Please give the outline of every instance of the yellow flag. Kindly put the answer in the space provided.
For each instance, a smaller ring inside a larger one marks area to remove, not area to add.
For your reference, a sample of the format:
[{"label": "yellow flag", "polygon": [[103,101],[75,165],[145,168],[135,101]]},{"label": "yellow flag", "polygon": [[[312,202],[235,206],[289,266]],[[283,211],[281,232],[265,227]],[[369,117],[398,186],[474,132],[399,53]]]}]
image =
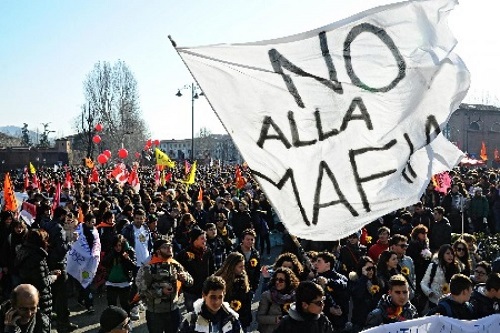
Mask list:
[{"label": "yellow flag", "polygon": [[91,158],[85,158],[85,164],[87,168],[92,169],[94,168],[94,163]]},{"label": "yellow flag", "polygon": [[193,184],[195,181],[195,176],[197,164],[197,160],[196,162],[195,160],[191,167],[190,172],[186,180],[181,182],[190,185],[188,184]]},{"label": "yellow flag", "polygon": [[33,164],[30,162],[29,165],[29,170],[31,174],[35,174],[36,172],[36,170]]},{"label": "yellow flag", "polygon": [[156,164],[158,165],[162,165],[172,168],[176,167],[175,166],[175,162],[170,159],[168,155],[157,148],[155,148],[155,152]]}]

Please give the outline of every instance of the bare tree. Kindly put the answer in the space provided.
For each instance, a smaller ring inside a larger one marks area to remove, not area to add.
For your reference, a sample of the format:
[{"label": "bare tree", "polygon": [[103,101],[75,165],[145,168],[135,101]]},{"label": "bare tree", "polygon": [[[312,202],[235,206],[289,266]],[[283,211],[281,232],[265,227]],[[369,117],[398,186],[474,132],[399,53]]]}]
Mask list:
[{"label": "bare tree", "polygon": [[213,136],[212,132],[207,127],[201,127],[197,138],[195,138],[195,148],[196,156],[195,158],[203,160],[209,160],[212,156],[216,148],[216,140]]},{"label": "bare tree", "polygon": [[99,133],[102,139],[100,150],[108,149],[114,152],[123,147],[133,154],[134,151],[141,151],[149,134],[140,110],[137,81],[128,66],[123,61],[119,60],[112,65],[106,61],[96,63],[84,82],[84,94],[86,102],[82,107],[82,111],[75,121],[78,132],[89,138],[96,134],[94,126],[98,123],[102,124],[104,130]]}]

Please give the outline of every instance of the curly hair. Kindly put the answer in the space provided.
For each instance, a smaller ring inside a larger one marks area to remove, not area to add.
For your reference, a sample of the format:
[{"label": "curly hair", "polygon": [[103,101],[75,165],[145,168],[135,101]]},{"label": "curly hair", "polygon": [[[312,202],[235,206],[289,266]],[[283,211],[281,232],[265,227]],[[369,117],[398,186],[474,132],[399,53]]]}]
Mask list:
[{"label": "curly hair", "polygon": [[303,265],[301,263],[298,259],[298,257],[294,254],[289,252],[285,252],[285,253],[280,254],[275,261],[274,265],[273,266],[275,270],[281,267],[283,267],[282,266],[284,262],[292,262],[293,266],[292,270],[294,274],[298,277],[303,273],[304,269]]},{"label": "curly hair", "polygon": [[279,273],[285,275],[285,284],[286,286],[284,290],[285,293],[289,293],[297,288],[300,282],[299,280],[292,270],[288,268],[282,267],[278,267],[274,272],[272,277],[268,284],[270,288],[274,287],[276,283],[277,275]]},{"label": "curly hair", "polygon": [[25,237],[25,241],[27,244],[31,244],[37,247],[39,247],[45,250],[49,249],[48,248],[49,240],[49,236],[47,232],[45,230],[41,229],[33,229],[29,230]]},{"label": "curly hair", "polygon": [[226,296],[230,297],[232,293],[235,281],[239,279],[243,281],[243,287],[246,292],[250,291],[250,285],[249,281],[248,276],[245,270],[242,271],[241,275],[236,275],[235,270],[236,266],[241,263],[245,263],[245,258],[242,253],[236,252],[231,252],[227,257],[223,264],[217,272],[213,275],[222,277],[226,283]]},{"label": "curly hair", "polygon": [[410,236],[412,240],[416,240],[418,239],[418,235],[421,234],[428,233],[428,229],[425,225],[421,224],[419,224],[412,229],[411,234]]}]

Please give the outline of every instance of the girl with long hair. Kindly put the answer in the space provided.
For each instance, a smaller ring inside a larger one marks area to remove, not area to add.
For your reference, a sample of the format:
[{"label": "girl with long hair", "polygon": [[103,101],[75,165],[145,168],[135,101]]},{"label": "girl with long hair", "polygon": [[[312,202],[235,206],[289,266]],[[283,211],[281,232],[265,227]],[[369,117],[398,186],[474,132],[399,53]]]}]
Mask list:
[{"label": "girl with long hair", "polygon": [[472,263],[470,254],[469,249],[466,242],[463,239],[459,238],[453,244],[453,249],[456,255],[456,258],[461,270],[461,273],[469,277],[472,273]]},{"label": "girl with long hair", "polygon": [[394,251],[388,250],[384,250],[380,255],[377,265],[377,277],[380,283],[380,285],[383,295],[389,291],[389,281],[392,275],[400,274],[399,264],[398,266],[399,261],[397,255]]},{"label": "girl with long hair", "polygon": [[460,269],[452,246],[449,244],[444,244],[439,249],[437,257],[430,263],[420,284],[422,292],[429,298],[429,308],[432,308],[436,306],[441,296],[450,292],[449,288],[449,284],[452,276],[457,273],[460,273]]},{"label": "girl with long hair", "polygon": [[239,314],[239,319],[242,327],[245,331],[250,325],[252,321],[251,302],[252,304],[253,293],[251,290],[249,280],[245,268],[245,258],[240,252],[231,252],[226,259],[222,266],[214,275],[222,277],[226,283],[226,289],[225,300],[230,304],[231,308]]}]

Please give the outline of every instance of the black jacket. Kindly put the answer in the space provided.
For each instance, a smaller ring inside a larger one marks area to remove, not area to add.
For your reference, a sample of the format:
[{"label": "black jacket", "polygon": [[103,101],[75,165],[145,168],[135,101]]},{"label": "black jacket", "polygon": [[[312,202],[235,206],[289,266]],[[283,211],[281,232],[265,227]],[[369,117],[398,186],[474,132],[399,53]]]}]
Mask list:
[{"label": "black jacket", "polygon": [[295,302],[290,307],[288,314],[280,321],[279,326],[275,329],[274,333],[333,333],[333,329],[331,324],[327,317],[323,314],[318,315],[304,314],[298,311],[297,311]]},{"label": "black jacket", "polygon": [[475,319],[474,309],[471,303],[467,302],[463,303],[459,303],[455,301],[448,295],[440,299],[437,306],[430,310],[427,315],[441,314],[441,315],[457,319],[464,320],[470,320]]},{"label": "black jacket", "polygon": [[214,260],[213,256],[210,250],[208,249],[202,253],[196,251],[191,245],[177,254],[175,258],[193,278],[194,282],[192,286],[188,287],[184,287],[184,292],[197,295],[197,296],[201,297],[202,293],[202,285],[206,278],[214,273],[215,269]]},{"label": "black jacket", "polygon": [[0,332],[9,333],[13,333],[17,332],[22,333],[50,333],[50,322],[49,317],[40,311],[37,311],[31,322],[28,323],[27,327],[11,326],[7,326],[4,324],[4,320],[6,312],[12,308],[11,301],[9,300],[0,305],[0,318],[3,320],[0,320]]},{"label": "black jacket", "polygon": [[382,295],[382,297],[377,306],[374,310],[369,313],[366,324],[366,328],[378,326],[382,324],[386,324],[408,320],[413,319],[418,317],[418,313],[415,307],[409,302],[407,303],[401,308],[396,307],[392,302],[391,298],[388,294]]},{"label": "black jacket", "polygon": [[33,285],[39,291],[40,295],[39,306],[43,313],[50,315],[52,308],[52,299],[50,273],[47,261],[48,254],[44,249],[25,243],[20,248],[16,257],[15,266],[19,273],[21,283]]},{"label": "black jacket", "polygon": [[473,306],[476,318],[480,318],[488,316],[494,314],[500,313],[500,307],[499,300],[495,298],[490,298],[485,295],[486,289],[484,282],[480,284],[476,285],[470,299],[470,302]]}]

